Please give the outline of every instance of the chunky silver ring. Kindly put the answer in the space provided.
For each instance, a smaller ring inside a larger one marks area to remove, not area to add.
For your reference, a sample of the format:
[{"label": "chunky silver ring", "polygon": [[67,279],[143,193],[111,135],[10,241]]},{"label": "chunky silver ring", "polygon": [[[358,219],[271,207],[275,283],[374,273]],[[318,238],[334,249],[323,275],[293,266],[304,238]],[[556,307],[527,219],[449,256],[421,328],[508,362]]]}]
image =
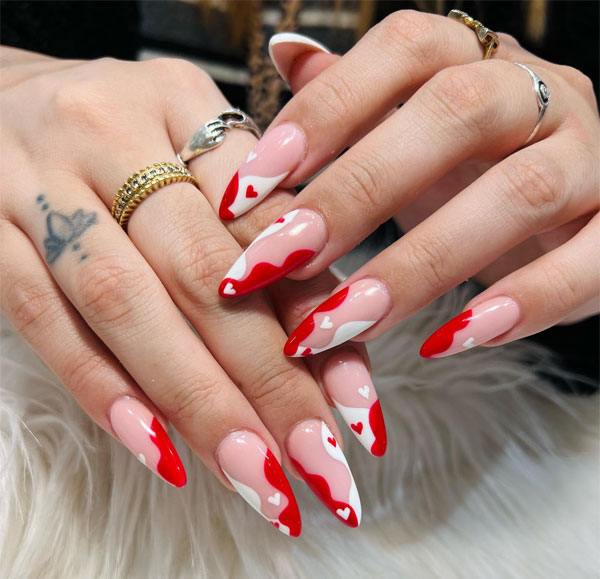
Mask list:
[{"label": "chunky silver ring", "polygon": [[540,79],[538,75],[527,66],[521,63],[515,62],[512,63],[527,71],[532,79],[533,83],[534,92],[536,96],[538,109],[538,117],[533,131],[523,145],[524,146],[528,144],[535,136],[539,129],[550,99],[550,92],[546,84]]},{"label": "chunky silver ring", "polygon": [[182,151],[177,156],[178,161],[184,165],[192,159],[202,154],[219,146],[224,141],[226,134],[226,130],[237,128],[248,130],[254,134],[257,138],[260,138],[260,130],[252,118],[240,109],[234,108],[229,108],[221,112],[217,117],[206,122],[196,132]]}]

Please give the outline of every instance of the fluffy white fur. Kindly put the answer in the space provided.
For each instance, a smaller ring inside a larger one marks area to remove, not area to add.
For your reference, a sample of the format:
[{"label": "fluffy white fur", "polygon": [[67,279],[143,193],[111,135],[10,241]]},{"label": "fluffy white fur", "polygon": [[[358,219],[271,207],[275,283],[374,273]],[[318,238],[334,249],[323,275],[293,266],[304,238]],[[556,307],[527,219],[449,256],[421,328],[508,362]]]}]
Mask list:
[{"label": "fluffy white fur", "polygon": [[237,496],[220,485],[172,432],[188,473],[188,486],[181,491],[165,485],[108,435],[92,424],[42,363],[4,320],[2,332],[2,387],[0,391],[0,577],[8,579],[49,579],[310,578],[518,578],[571,579],[596,576],[599,566],[599,484],[597,399],[560,395],[536,376],[536,369],[552,367],[550,355],[538,347],[517,343],[498,349],[477,348],[459,356],[428,362],[417,357],[421,341],[442,322],[459,311],[467,296],[464,290],[454,292],[372,344],[370,349],[389,434],[389,451],[383,459],[371,458],[345,428],[345,448],[363,500],[363,522],[358,531],[341,526],[321,505],[302,482],[292,481],[303,514],[303,535],[298,539],[288,539],[270,527]]}]

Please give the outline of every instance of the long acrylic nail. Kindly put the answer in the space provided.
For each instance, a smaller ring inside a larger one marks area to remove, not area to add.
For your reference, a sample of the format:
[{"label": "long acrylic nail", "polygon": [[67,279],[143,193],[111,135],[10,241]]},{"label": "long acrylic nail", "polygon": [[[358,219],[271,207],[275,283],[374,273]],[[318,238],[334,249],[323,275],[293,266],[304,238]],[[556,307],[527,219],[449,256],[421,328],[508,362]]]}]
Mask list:
[{"label": "long acrylic nail", "polygon": [[286,83],[288,82],[289,72],[294,61],[301,55],[308,52],[318,52],[330,54],[330,50],[322,44],[311,38],[300,34],[289,32],[283,32],[274,35],[270,38],[268,49],[270,57],[277,71],[281,77]]},{"label": "long acrylic nail", "polygon": [[378,280],[367,278],[353,283],[333,295],[313,311],[298,327],[289,338],[284,347],[284,353],[288,356],[296,357],[313,355],[338,345],[362,333],[380,320],[388,313],[392,306],[391,297],[385,285]]},{"label": "long acrylic nail", "polygon": [[483,302],[472,308],[460,314],[433,333],[423,344],[420,351],[420,355],[425,358],[435,358],[448,356],[485,343],[509,330],[516,324],[520,317],[520,311],[516,302],[508,297],[498,297]]},{"label": "long acrylic nail", "polygon": [[306,140],[303,132],[298,126],[292,123],[283,123],[269,131],[264,135],[231,180],[225,192],[220,205],[219,212],[220,219],[229,220],[237,218],[262,201],[302,160],[306,151]]},{"label": "long acrylic nail", "polygon": [[223,297],[235,297],[261,288],[283,277],[310,259],[325,246],[327,233],[324,221],[317,213],[306,209],[298,209],[288,213],[276,221],[260,234],[237,260],[228,272],[219,287],[219,294]]},{"label": "long acrylic nail", "polygon": [[302,477],[311,489],[329,510],[343,523],[351,527],[356,527],[360,524],[361,516],[361,507],[360,498],[351,472],[345,457],[337,441],[325,423],[317,419],[311,419],[302,422],[295,427],[287,438],[287,449],[292,463]]},{"label": "long acrylic nail", "polygon": [[136,399],[129,396],[125,396],[116,400],[112,405],[109,412],[109,418],[112,426],[122,443],[147,467],[173,486],[182,487],[186,484],[186,473],[176,450],[162,425],[146,406]]},{"label": "long acrylic nail", "polygon": [[343,419],[363,446],[374,456],[383,456],[387,446],[387,438],[385,425],[380,403],[367,366],[359,354],[353,349],[348,348],[336,353],[330,357],[323,367],[321,374],[324,387]]},{"label": "long acrylic nail", "polygon": [[216,453],[217,461],[226,477],[242,497],[260,514],[283,533],[295,537],[301,534],[301,519],[295,497],[279,463],[271,451],[260,437],[253,432],[242,430],[231,433],[220,442]]}]

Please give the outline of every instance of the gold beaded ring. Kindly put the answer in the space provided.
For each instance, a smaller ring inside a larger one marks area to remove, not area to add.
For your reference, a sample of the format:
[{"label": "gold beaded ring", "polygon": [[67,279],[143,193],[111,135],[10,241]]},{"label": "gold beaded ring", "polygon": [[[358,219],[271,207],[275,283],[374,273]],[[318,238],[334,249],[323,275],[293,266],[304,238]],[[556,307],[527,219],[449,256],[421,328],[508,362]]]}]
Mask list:
[{"label": "gold beaded ring", "polygon": [[483,59],[489,59],[498,48],[500,43],[497,34],[484,26],[482,23],[474,19],[466,13],[459,10],[454,9],[449,12],[447,16],[462,23],[474,31],[483,47],[484,51]]},{"label": "gold beaded ring", "polygon": [[151,165],[131,176],[119,190],[114,199],[111,214],[126,231],[128,222],[133,212],[141,202],[154,192],[170,184],[181,182],[190,183],[199,188],[198,182],[188,169],[175,163],[167,162],[159,162]]}]

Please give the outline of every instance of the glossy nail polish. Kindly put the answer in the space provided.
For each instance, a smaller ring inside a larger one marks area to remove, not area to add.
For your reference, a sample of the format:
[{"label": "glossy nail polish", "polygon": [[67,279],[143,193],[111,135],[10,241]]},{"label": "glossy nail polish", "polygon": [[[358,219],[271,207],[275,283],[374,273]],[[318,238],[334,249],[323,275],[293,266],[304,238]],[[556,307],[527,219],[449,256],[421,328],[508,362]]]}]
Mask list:
[{"label": "glossy nail polish", "polygon": [[147,467],[166,481],[176,487],[183,487],[186,483],[186,473],[176,450],[162,425],[146,406],[136,399],[128,396],[124,396],[113,403],[109,412],[109,417],[112,427],[123,444]]},{"label": "glossy nail polish", "polygon": [[367,278],[351,284],[333,295],[314,310],[296,329],[285,344],[284,353],[288,356],[296,357],[313,355],[343,343],[360,334],[382,319],[390,311],[392,304],[391,297],[385,285],[378,280]]},{"label": "glossy nail polish", "polygon": [[296,425],[288,437],[287,444],[287,450],[293,465],[311,489],[329,510],[342,522],[351,527],[356,527],[360,524],[361,516],[361,504],[357,488],[345,457],[337,441],[325,423],[317,419],[310,419]]},{"label": "glossy nail polish", "polygon": [[384,420],[379,401],[368,368],[360,355],[353,349],[348,348],[336,353],[329,358],[323,367],[321,375],[324,387],[343,419],[363,446],[374,456],[383,456],[387,446],[387,438]]},{"label": "glossy nail polish", "polygon": [[222,297],[235,297],[261,288],[283,277],[310,259],[324,247],[327,237],[325,223],[317,213],[306,209],[298,209],[288,213],[276,221],[260,234],[236,261],[220,284],[219,293]]},{"label": "glossy nail polish", "polygon": [[216,454],[217,461],[226,477],[242,497],[260,514],[283,533],[290,536],[299,536],[301,531],[301,519],[295,497],[280,464],[261,438],[253,432],[241,430],[231,433],[219,444]]},{"label": "glossy nail polish", "polygon": [[520,318],[520,311],[516,302],[509,297],[498,297],[483,302],[460,314],[440,328],[429,337],[421,347],[420,355],[425,358],[435,358],[447,356],[458,353],[487,342],[511,329]]},{"label": "glossy nail polish", "polygon": [[306,151],[306,140],[303,132],[298,126],[292,123],[284,123],[268,131],[261,139],[231,180],[222,199],[219,210],[219,215],[222,220],[231,220],[237,218],[262,201],[302,160]]},{"label": "glossy nail polish", "polygon": [[331,54],[325,46],[313,39],[300,34],[289,32],[283,32],[274,35],[270,38],[268,49],[270,57],[277,71],[283,80],[287,83],[290,69],[293,63],[299,56],[308,52],[319,52]]}]

